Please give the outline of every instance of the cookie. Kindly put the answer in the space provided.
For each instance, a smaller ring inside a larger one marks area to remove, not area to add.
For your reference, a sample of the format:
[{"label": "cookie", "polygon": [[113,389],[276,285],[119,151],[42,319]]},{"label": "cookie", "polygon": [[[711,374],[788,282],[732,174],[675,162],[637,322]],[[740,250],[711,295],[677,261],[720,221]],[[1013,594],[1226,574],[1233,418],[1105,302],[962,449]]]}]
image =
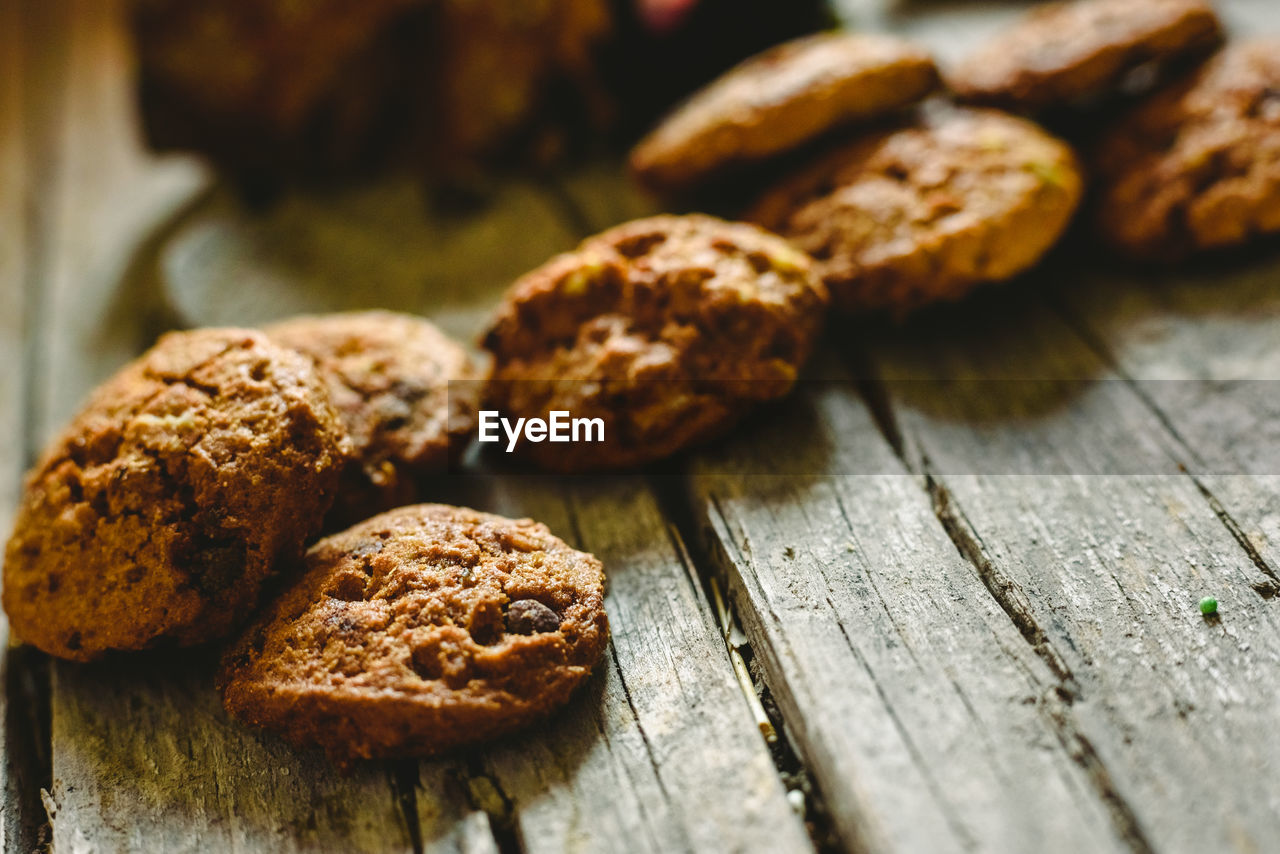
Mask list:
[{"label": "cookie", "polygon": [[[600,79],[596,53],[614,30],[611,0],[562,0],[535,3],[506,0],[432,0],[438,8],[429,49],[416,52],[430,63],[419,70],[434,97],[418,105],[422,112],[422,132],[431,156],[446,163],[498,153],[515,138],[525,135],[534,140],[564,136],[564,114],[585,106],[589,123],[601,124],[599,113],[612,111]],[[550,100],[553,92],[568,104]]]},{"label": "cookie", "polygon": [[1081,198],[1082,182],[1076,158],[1070,147],[1031,123],[996,111],[940,107],[924,110],[914,122],[861,139],[835,151],[767,193],[748,217],[790,238],[813,256],[837,306],[847,312],[886,311],[899,316],[930,302],[958,299],[979,284],[1007,279],[1035,264],[1065,230]]},{"label": "cookie", "polygon": [[825,33],[786,42],[744,62],[689,99],[634,148],[630,160],[632,172],[643,184],[660,191],[680,190],[739,163],[762,160],[794,148],[841,124],[874,119],[917,101],[937,86],[938,74],[930,54],[911,43],[879,34]]},{"label": "cookie", "polygon": [[232,629],[256,604],[260,588],[280,563],[296,559],[331,503],[350,445],[321,380],[307,357],[275,345],[260,333],[232,328],[170,334],[99,388],[28,475],[14,530],[5,553],[3,603],[15,635],[54,656],[90,660],[110,650],[137,650],[165,643],[191,645],[217,638]]},{"label": "cookie", "polygon": [[1222,41],[1222,27],[1211,5],[1203,0],[1072,0],[1039,6],[1012,27],[998,35],[947,75],[948,86],[963,100],[1021,111],[1034,111],[1100,95],[1120,87],[1128,73],[1147,64],[1165,65],[1211,49]]},{"label": "cookie", "polygon": [[633,466],[652,461],[719,434],[753,405],[788,393],[819,332],[827,303],[826,289],[812,274],[812,261],[785,241],[751,225],[694,215],[653,217],[624,224],[599,235],[521,278],[509,290],[483,343],[495,356],[486,399],[507,418],[546,418],[556,410],[575,418],[601,419],[604,442],[521,442],[517,449],[543,467],[564,472]]},{"label": "cookie", "polygon": [[[201,150],[238,176],[264,181],[366,172],[391,159],[411,159],[415,166],[436,176],[453,178],[456,167],[474,167],[481,158],[511,153],[507,147],[535,148],[536,131],[565,133],[584,103],[607,112],[594,52],[613,31],[611,0],[561,0],[533,3],[504,0],[158,0],[132,0],[144,120],[153,146]],[[569,110],[548,102],[572,90]]]},{"label": "cookie", "polygon": [[466,350],[425,319],[381,310],[299,317],[270,326],[264,330],[274,342],[311,356],[325,382],[331,399],[353,443],[356,462],[346,476],[334,513],[349,522],[415,499],[419,479],[444,472],[461,451],[475,424],[481,375]]},{"label": "cookie", "polygon": [[275,731],[297,746],[320,746],[341,766],[358,759],[435,755],[451,748],[492,739],[545,717],[564,704],[598,661],[608,640],[602,566],[593,556],[571,549],[541,524],[528,520],[512,520],[463,508],[429,504],[398,508],[319,542],[307,552],[303,575],[262,613],[225,656],[219,679],[227,711],[243,722]]},{"label": "cookie", "polygon": [[152,145],[167,148],[193,148],[209,154],[236,171],[273,174],[359,168],[369,154],[382,146],[391,116],[403,127],[406,107],[402,35],[422,37],[429,0],[310,0],[304,4],[284,0],[132,0],[132,15],[144,119]]},{"label": "cookie", "polygon": [[1271,38],[1230,44],[1187,80],[1156,94],[1103,135],[1097,150],[1095,167],[1099,184],[1097,217],[1102,237],[1122,252],[1139,259],[1175,261],[1195,252],[1241,245],[1258,236],[1280,232],[1280,39]]}]

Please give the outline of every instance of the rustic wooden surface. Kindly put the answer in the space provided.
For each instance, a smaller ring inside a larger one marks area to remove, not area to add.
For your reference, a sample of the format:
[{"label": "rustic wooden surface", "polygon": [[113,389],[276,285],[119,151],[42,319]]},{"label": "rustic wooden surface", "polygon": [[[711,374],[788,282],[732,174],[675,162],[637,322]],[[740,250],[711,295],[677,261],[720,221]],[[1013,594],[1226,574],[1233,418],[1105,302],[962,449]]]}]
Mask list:
[{"label": "rustic wooden surface", "polygon": [[[834,320],[830,343],[795,396],[663,476],[554,480],[486,470],[441,484],[438,498],[540,520],[607,563],[613,642],[600,671],[557,719],[491,747],[438,761],[370,763],[341,778],[322,759],[230,722],[210,684],[210,651],[76,667],[15,647],[4,656],[1,831],[5,850],[490,851],[1259,851],[1280,850],[1280,615],[1280,260],[1272,249],[1210,268],[1140,275],[1091,258],[1079,236],[1031,277],[893,328]],[[650,210],[607,163],[548,178],[511,181],[478,212],[433,212],[412,180],[391,178],[360,190],[291,196],[266,213],[251,214],[194,159],[149,155],[139,143],[120,0],[0,3],[0,459],[0,523],[9,526],[21,470],[95,383],[170,326],[258,323],[293,313],[377,305],[429,314],[458,335],[472,336],[506,282],[589,232]],[[1014,3],[840,1],[847,23],[906,30],[952,57],[1016,11]],[[1280,21],[1268,0],[1223,3],[1237,30],[1273,30]],[[1202,619],[1195,605],[1206,594],[1222,603],[1218,619]]]}]

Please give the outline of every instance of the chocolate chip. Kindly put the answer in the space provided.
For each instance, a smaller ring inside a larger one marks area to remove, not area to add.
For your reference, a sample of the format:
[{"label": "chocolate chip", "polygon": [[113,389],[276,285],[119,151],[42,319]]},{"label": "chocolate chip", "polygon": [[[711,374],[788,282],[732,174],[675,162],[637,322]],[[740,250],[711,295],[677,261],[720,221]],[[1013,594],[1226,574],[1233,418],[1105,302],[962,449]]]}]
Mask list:
[{"label": "chocolate chip", "polygon": [[507,628],[510,633],[527,635],[532,634],[557,631],[560,625],[560,617],[552,609],[538,601],[526,599],[512,602],[507,610]]}]

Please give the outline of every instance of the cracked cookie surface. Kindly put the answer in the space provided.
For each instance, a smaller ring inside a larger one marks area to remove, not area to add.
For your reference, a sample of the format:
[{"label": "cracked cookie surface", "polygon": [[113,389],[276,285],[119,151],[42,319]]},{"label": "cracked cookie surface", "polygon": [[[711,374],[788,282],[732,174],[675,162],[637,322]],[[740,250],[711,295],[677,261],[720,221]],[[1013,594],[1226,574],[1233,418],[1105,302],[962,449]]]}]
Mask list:
[{"label": "cracked cookie surface", "polygon": [[1068,224],[1081,197],[1083,181],[1072,149],[1031,122],[994,111],[932,106],[911,123],[866,137],[844,146],[767,193],[747,217],[790,238],[813,256],[837,307],[849,312],[881,310],[900,315],[931,302],[958,299],[980,283],[1005,280],[1032,266],[1054,244]]},{"label": "cracked cookie surface", "polygon": [[220,678],[226,708],[241,721],[276,731],[298,746],[321,746],[340,765],[362,758],[428,756],[459,746],[492,739],[543,717],[564,704],[600,658],[609,637],[600,561],[565,544],[541,524],[442,505],[415,505],[385,513],[317,543],[306,554],[304,574],[260,615],[226,654]]},{"label": "cracked cookie surface", "polygon": [[339,520],[356,521],[380,510],[411,502],[418,494],[417,481],[429,475],[444,473],[474,427],[480,394],[480,372],[465,349],[425,319],[384,310],[297,317],[263,329],[274,342],[311,356],[326,384],[332,401],[353,442],[356,461],[346,475],[333,513]]},{"label": "cracked cookie surface", "polygon": [[508,292],[483,343],[495,355],[487,401],[508,417],[545,418],[554,410],[603,421],[605,442],[520,443],[518,450],[547,469],[575,471],[632,466],[656,460],[721,433],[752,406],[789,392],[820,331],[827,302],[826,288],[813,276],[811,260],[784,240],[751,225],[694,215],[653,217],[624,224],[592,238],[518,280]]},{"label": "cracked cookie surface", "polygon": [[793,149],[838,125],[875,119],[920,99],[937,86],[938,76],[933,60],[925,50],[901,39],[876,34],[824,33],[784,43],[742,63],[687,100],[634,148],[630,160],[632,172],[645,184],[660,191],[680,190],[738,163],[756,161]]},{"label": "cracked cookie surface", "polygon": [[1222,27],[1211,5],[1201,0],[1072,0],[1038,6],[1012,27],[997,36],[947,74],[947,82],[960,99],[1022,111],[1032,111],[1098,95],[1121,86],[1126,75],[1141,66],[1166,64],[1208,51],[1222,41]]},{"label": "cracked cookie surface", "polygon": [[1177,260],[1195,252],[1241,245],[1258,236],[1280,232],[1280,39],[1271,38],[1230,44],[1191,77],[1151,97],[1104,135],[1097,148],[1095,165],[1100,185],[1097,216],[1102,237],[1127,255],[1150,260]]},{"label": "cracked cookie surface", "polygon": [[255,606],[261,586],[279,562],[294,560],[328,508],[350,445],[310,360],[250,330],[215,329],[165,335],[153,348],[100,387],[29,474],[5,558],[3,603],[16,636],[55,656],[89,660],[109,650],[136,650],[163,643],[196,644],[224,635]]}]

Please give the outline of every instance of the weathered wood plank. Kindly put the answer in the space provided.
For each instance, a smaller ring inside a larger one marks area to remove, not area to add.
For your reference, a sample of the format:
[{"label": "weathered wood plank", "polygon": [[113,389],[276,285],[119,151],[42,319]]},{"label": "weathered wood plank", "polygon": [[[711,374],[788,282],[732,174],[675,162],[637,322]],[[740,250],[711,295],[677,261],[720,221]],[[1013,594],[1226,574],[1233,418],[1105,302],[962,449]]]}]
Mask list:
[{"label": "weathered wood plank", "polygon": [[148,333],[139,326],[147,312],[136,294],[127,294],[128,302],[120,306],[120,283],[138,243],[204,186],[208,175],[195,161],[185,158],[157,158],[142,150],[135,111],[128,37],[123,24],[123,3],[86,0],[60,0],[41,10],[48,25],[32,36],[31,55],[66,58],[55,100],[31,109],[47,108],[53,129],[45,162],[52,167],[43,179],[35,202],[42,232],[39,236],[43,327],[36,341],[35,433],[42,441],[68,418],[89,388],[142,348]]},{"label": "weathered wood plank", "polygon": [[298,193],[286,197],[265,214],[249,215],[230,192],[224,191],[189,213],[160,248],[155,259],[166,294],[184,324],[253,326],[295,314],[375,307],[425,313],[450,333],[469,340],[482,326],[498,296],[516,277],[578,241],[548,189],[527,182],[505,185],[479,210],[430,215],[420,182],[411,176],[391,176],[372,186],[322,195]]},{"label": "weathered wood plank", "polygon": [[1271,579],[1259,582],[1258,590],[1268,596],[1280,592],[1280,402],[1280,352],[1274,344],[1280,337],[1280,294],[1274,285],[1280,273],[1280,260],[1270,254],[1180,273],[1163,272],[1146,279],[1120,275],[1092,277],[1083,288],[1062,289],[1057,296],[1065,316],[1151,407],[1179,439],[1181,455],[1218,512]]},{"label": "weathered wood plank", "polygon": [[579,547],[594,552],[606,565],[612,644],[600,671],[570,706],[551,723],[483,753],[476,771],[481,791],[498,791],[524,850],[531,852],[588,851],[811,851],[802,823],[790,806],[748,702],[733,673],[728,654],[693,569],[660,512],[652,492],[641,477],[551,480],[517,476],[502,481],[467,477],[463,501],[498,513],[537,517]]},{"label": "weathered wood plank", "polygon": [[820,786],[842,840],[850,847],[867,851],[966,850],[1125,850],[1107,809],[1073,754],[1072,734],[1061,724],[1060,679],[1026,644],[945,534],[918,479],[907,473],[881,436],[848,375],[826,364],[823,380],[812,382],[781,411],[758,421],[721,449],[700,454],[693,467],[693,508],[723,566],[733,601],[803,759]]},{"label": "weathered wood plank", "polygon": [[340,777],[319,753],[299,753],[276,739],[251,733],[228,718],[212,685],[212,662],[155,662],[136,661],[120,666],[55,663],[53,729],[55,771],[53,827],[56,851],[357,851],[411,851],[411,842],[404,816],[392,795],[385,767],[364,764],[349,778]]},{"label": "weathered wood plank", "polygon": [[[16,2],[0,6],[0,366],[0,497],[0,535],[7,536],[11,527],[26,457],[25,388],[27,284],[30,266],[26,209],[29,201],[27,127],[23,99],[25,51],[20,36],[23,9]],[[39,743],[38,710],[29,702],[25,688],[30,678],[30,657],[10,648],[7,618],[0,612],[0,722],[0,849],[7,851],[34,848],[43,814],[38,795],[40,767],[47,754],[47,745]]]},{"label": "weathered wood plank", "polygon": [[[1191,478],[1177,472],[1178,444],[1140,399],[1023,283],[874,338],[872,346],[886,379],[888,402],[913,468],[929,473],[940,516],[991,590],[1039,653],[1062,674],[1073,724],[1097,764],[1093,768],[1140,844],[1164,851],[1261,850],[1272,844],[1280,811],[1280,793],[1260,784],[1280,762],[1280,749],[1269,736],[1280,709],[1280,614],[1252,589],[1266,578],[1213,512]],[[1202,619],[1195,603],[1212,594],[1222,603],[1222,620]]]},{"label": "weathered wood plank", "polygon": [[26,127],[23,112],[23,47],[20,40],[21,6],[6,3],[0,10],[0,189],[0,294],[0,362],[5,368],[0,373],[0,529],[7,535],[17,499],[18,483],[25,465],[24,406],[25,380],[24,361],[26,341],[23,327],[27,304],[25,293],[29,264],[26,208],[29,188],[26,168],[28,160],[24,136]]}]

